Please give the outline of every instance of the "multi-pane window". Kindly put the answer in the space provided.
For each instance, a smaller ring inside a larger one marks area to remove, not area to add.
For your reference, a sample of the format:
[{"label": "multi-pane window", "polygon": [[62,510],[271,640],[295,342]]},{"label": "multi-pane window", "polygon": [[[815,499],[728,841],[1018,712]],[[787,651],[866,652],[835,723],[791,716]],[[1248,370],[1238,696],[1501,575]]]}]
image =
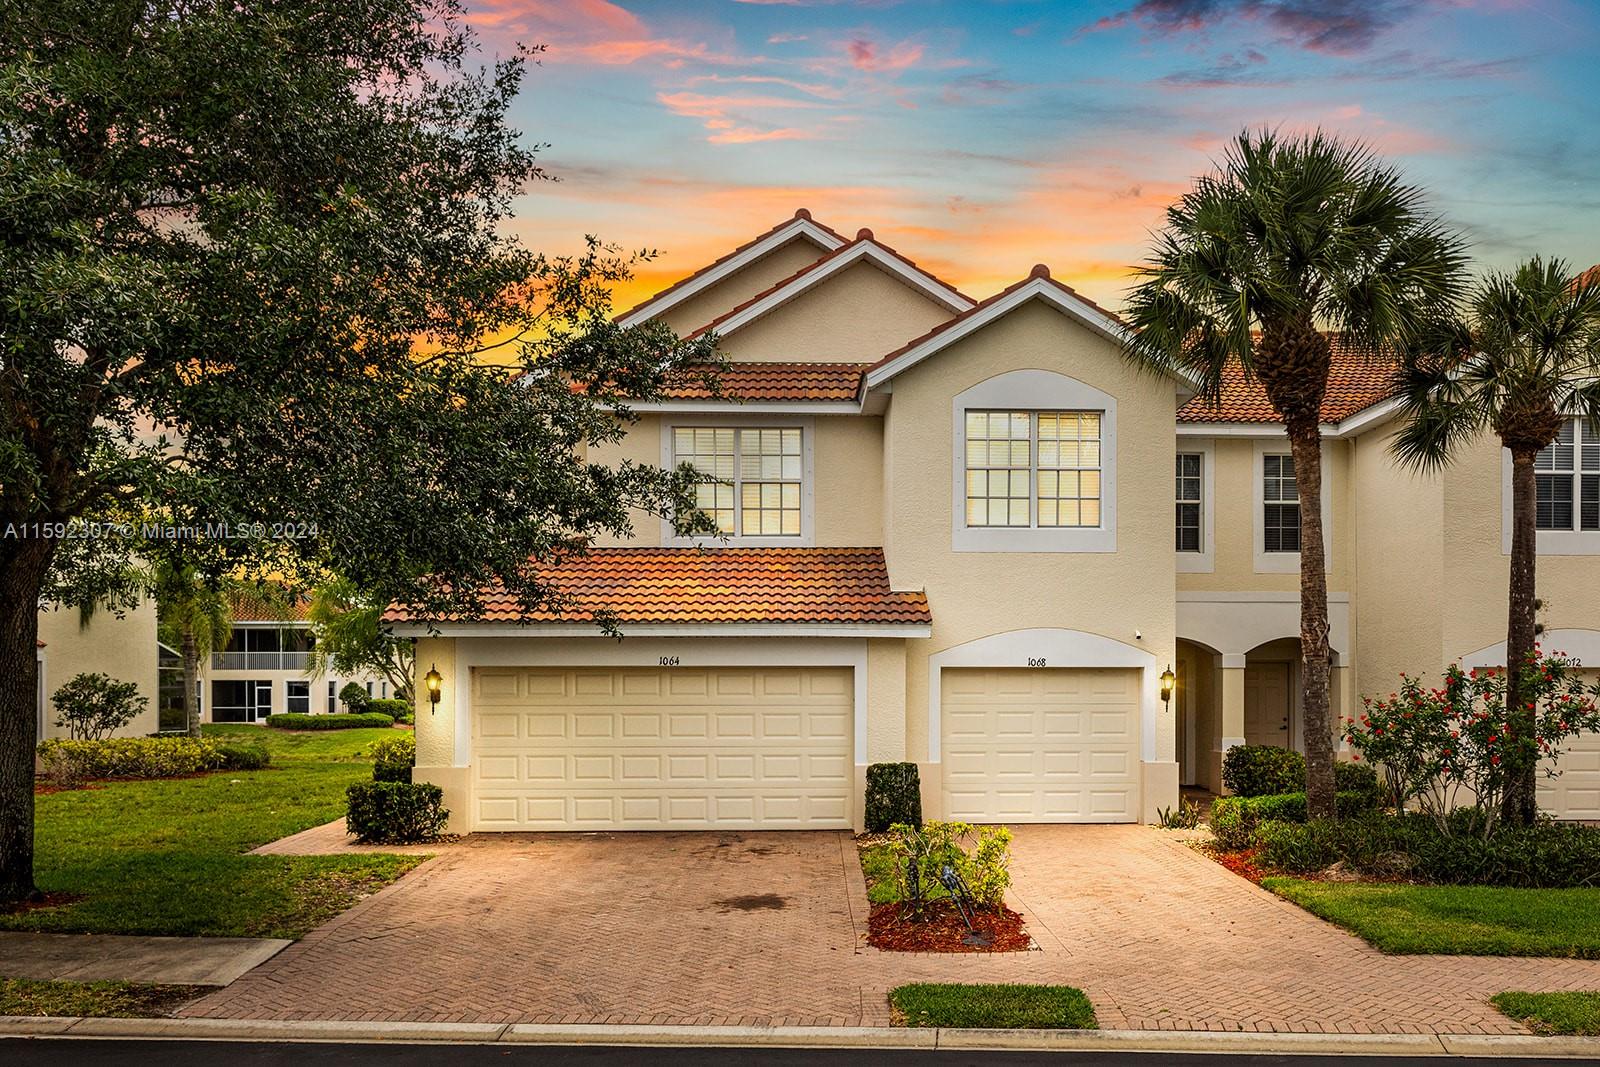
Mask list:
[{"label": "multi-pane window", "polygon": [[1536,527],[1542,530],[1570,530],[1600,531],[1600,424],[1590,421],[1574,419],[1566,422],[1555,441],[1539,453],[1535,463],[1537,492],[1536,509]]},{"label": "multi-pane window", "polygon": [[288,680],[286,684],[285,702],[287,711],[291,713],[310,713],[310,682],[303,680]]},{"label": "multi-pane window", "polygon": [[1203,456],[1199,453],[1179,453],[1176,458],[1176,550],[1182,552],[1202,552],[1201,524],[1202,504],[1202,472]]},{"label": "multi-pane window", "polygon": [[723,428],[681,427],[674,429],[674,456],[677,463],[690,463],[706,477],[696,490],[696,507],[712,518],[723,533],[745,536],[799,536],[802,532],[803,459],[800,428]]},{"label": "multi-pane window", "polygon": [[1263,550],[1269,553],[1296,553],[1300,551],[1300,518],[1298,490],[1292,456],[1287,454],[1268,454],[1263,457]]},{"label": "multi-pane window", "polygon": [[966,489],[965,498],[967,527],[1098,527],[1101,522],[1101,450],[1102,416],[1097,412],[970,411],[965,416]]}]

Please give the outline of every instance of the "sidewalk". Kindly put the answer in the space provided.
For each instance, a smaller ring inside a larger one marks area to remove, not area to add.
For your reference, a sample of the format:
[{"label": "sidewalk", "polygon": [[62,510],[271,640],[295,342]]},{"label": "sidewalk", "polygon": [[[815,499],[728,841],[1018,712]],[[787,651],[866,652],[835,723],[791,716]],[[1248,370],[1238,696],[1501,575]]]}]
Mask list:
[{"label": "sidewalk", "polygon": [[293,943],[289,940],[217,937],[170,937],[19,932],[0,932],[0,976],[40,980],[117,981],[171,985],[226,986]]}]

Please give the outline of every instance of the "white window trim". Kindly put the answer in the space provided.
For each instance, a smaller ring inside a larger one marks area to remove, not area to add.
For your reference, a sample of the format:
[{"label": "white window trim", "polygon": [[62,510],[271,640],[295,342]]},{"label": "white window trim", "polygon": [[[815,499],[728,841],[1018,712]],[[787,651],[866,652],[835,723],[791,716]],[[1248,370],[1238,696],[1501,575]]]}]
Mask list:
[{"label": "white window trim", "polygon": [[740,535],[687,537],[676,536],[670,519],[661,519],[661,542],[663,546],[734,547],[809,547],[814,546],[814,449],[815,419],[810,416],[697,415],[662,420],[660,440],[661,467],[671,470],[677,465],[674,450],[674,431],[679,428],[707,427],[760,429],[797,428],[801,430],[802,477],[801,498],[801,533],[797,536]]},{"label": "white window trim", "polygon": [[[1202,456],[1201,519],[1201,551],[1175,551],[1177,573],[1212,573],[1215,569],[1214,494],[1215,448],[1213,439],[1192,439],[1180,438],[1175,455],[1185,453],[1198,453]],[[1174,528],[1177,517],[1174,511]]]},{"label": "white window trim", "polygon": [[[1263,498],[1264,458],[1267,454],[1292,454],[1289,442],[1281,436],[1275,440],[1259,440],[1255,442],[1251,485],[1254,569],[1255,573],[1298,573],[1301,565],[1301,553],[1266,552],[1264,546],[1264,502]],[[1330,450],[1325,441],[1320,448],[1322,469],[1321,504],[1325,565],[1330,570],[1334,556],[1334,548],[1330,461]]]},{"label": "white window trim", "polygon": [[[951,432],[951,484],[952,550],[959,552],[1114,552],[1116,548],[1116,399],[1109,394],[1065,375],[1043,370],[1017,370],[998,375],[957,394],[952,401]],[[975,527],[966,524],[965,414],[969,411],[1088,411],[1101,413],[1101,521],[1098,527]]]},{"label": "white window trim", "polygon": [[[1600,555],[1600,530],[1536,530],[1536,555],[1549,556],[1574,555]],[[1512,462],[1510,450],[1501,447],[1502,461],[1502,554],[1509,555],[1511,551],[1513,525]],[[1574,500],[1576,519],[1579,502]]]}]

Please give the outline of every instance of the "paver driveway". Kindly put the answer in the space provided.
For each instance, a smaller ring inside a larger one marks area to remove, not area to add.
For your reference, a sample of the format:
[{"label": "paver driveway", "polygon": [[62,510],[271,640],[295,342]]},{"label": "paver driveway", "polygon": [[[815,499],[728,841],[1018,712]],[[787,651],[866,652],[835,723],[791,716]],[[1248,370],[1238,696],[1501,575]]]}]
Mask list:
[{"label": "paver driveway", "polygon": [[333,921],[235,983],[191,1006],[185,1014],[214,1017],[881,1026],[888,1022],[887,989],[911,980],[1046,981],[1076,984],[1093,998],[1102,1027],[1280,1031],[1521,1032],[1485,1002],[1504,989],[1600,988],[1600,961],[1388,956],[1222,869],[1164,832],[1140,826],[1039,826],[1016,830],[1013,903],[1026,914],[1040,952],[953,956],[884,954],[864,945],[866,902],[852,841],[843,833],[745,833],[474,836]]}]

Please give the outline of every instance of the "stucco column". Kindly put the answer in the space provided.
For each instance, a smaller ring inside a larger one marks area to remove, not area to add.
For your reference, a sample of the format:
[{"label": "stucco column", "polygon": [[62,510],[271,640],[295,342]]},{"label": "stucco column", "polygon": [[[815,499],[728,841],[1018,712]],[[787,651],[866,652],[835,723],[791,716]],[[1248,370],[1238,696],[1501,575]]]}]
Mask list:
[{"label": "stucco column", "polygon": [[1226,752],[1231,748],[1245,743],[1245,654],[1225,654],[1221,657],[1220,714],[1220,734],[1217,752],[1217,771],[1215,781],[1218,792],[1222,792],[1221,777],[1221,761]]},{"label": "stucco column", "polygon": [[[443,791],[443,802],[450,812],[447,830],[452,833],[467,833],[470,820],[470,753],[457,751],[457,698],[471,682],[457,670],[456,643],[455,638],[418,638],[416,645],[414,691],[417,696],[415,731],[417,751],[413,780],[438,785]],[[430,669],[436,668],[443,678],[440,702],[430,703],[424,678]],[[464,709],[468,703],[462,700],[459,706]]]}]

